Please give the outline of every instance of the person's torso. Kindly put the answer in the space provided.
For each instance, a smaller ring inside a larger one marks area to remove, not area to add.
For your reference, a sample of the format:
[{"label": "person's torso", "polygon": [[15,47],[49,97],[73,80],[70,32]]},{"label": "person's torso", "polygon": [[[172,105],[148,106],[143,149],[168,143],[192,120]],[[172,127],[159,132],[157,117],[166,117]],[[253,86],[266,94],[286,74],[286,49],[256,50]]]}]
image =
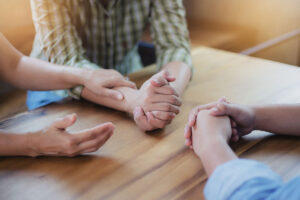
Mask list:
[{"label": "person's torso", "polygon": [[136,65],[139,60],[137,53],[137,45],[148,23],[150,12],[150,0],[110,0],[105,7],[101,3],[106,3],[98,0],[84,1],[79,1],[67,0],[69,1],[67,5],[72,17],[73,22],[86,50],[86,55],[91,61],[104,67],[105,68],[117,68],[118,71],[125,73],[124,68],[133,67],[128,65]]}]

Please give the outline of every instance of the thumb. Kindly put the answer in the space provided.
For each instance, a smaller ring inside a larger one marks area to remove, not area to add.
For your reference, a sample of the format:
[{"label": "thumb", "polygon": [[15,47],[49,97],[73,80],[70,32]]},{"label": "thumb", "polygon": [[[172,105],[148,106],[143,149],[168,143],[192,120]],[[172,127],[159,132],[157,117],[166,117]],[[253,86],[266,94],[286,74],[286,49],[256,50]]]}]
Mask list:
[{"label": "thumb", "polygon": [[168,81],[165,79],[161,77],[157,78],[151,79],[151,81],[150,81],[152,85],[153,86],[157,87],[161,87],[165,85],[168,85]]},{"label": "thumb", "polygon": [[228,104],[224,102],[220,102],[215,106],[217,107],[212,107],[214,108],[210,109],[210,114],[214,116],[219,116],[228,115],[228,114],[230,111],[229,104]]},{"label": "thumb", "polygon": [[226,102],[219,102],[216,107],[215,107],[210,110],[210,114],[214,115],[215,116],[222,116],[226,115],[231,117],[234,118],[235,118],[238,113],[239,113],[239,109],[235,104],[231,104]]},{"label": "thumb", "polygon": [[116,90],[112,89],[103,88],[101,91],[101,96],[109,97],[114,99],[117,100],[123,100],[124,97],[122,93]]},{"label": "thumb", "polygon": [[140,106],[135,108],[133,113],[134,117],[134,120],[139,128],[143,131],[145,131],[149,130],[150,127],[149,126],[147,117],[142,107],[141,108]]},{"label": "thumb", "polygon": [[133,113],[134,117],[134,119],[136,122],[139,121],[143,120],[147,120],[147,118],[143,109],[141,108],[143,107],[138,106],[134,109]]},{"label": "thumb", "polygon": [[71,126],[75,123],[77,119],[77,115],[74,113],[69,115],[68,115],[63,118],[60,118],[55,121],[54,123],[53,121],[52,127],[59,129],[65,129]]}]

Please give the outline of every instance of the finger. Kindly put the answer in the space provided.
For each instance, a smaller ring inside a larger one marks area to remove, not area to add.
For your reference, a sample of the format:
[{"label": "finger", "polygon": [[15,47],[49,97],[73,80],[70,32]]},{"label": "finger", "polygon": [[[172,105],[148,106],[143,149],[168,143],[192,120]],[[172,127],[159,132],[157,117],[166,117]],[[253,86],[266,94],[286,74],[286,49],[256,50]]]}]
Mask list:
[{"label": "finger", "polygon": [[189,115],[188,124],[191,128],[192,127],[195,125],[197,119],[198,109],[199,108],[196,108],[192,109],[192,110]]},{"label": "finger", "polygon": [[165,78],[161,77],[156,77],[158,78],[154,78],[150,80],[151,84],[156,87],[161,87],[165,85],[168,85],[169,83]]},{"label": "finger", "polygon": [[167,122],[162,120],[155,119],[151,112],[147,112],[146,115],[148,119],[148,121],[153,127],[158,128],[163,128],[165,127]]},{"label": "finger", "polygon": [[162,70],[161,72],[163,77],[169,82],[172,82],[176,80],[176,78],[171,75],[167,70]]},{"label": "finger", "polygon": [[172,95],[179,96],[178,92],[171,86],[170,85],[166,85],[161,87],[156,87],[154,88],[154,92],[158,94],[168,95]]},{"label": "finger", "polygon": [[228,105],[230,105],[224,102],[218,102],[217,105],[210,110],[210,114],[214,116],[221,116],[228,115]]},{"label": "finger", "polygon": [[207,110],[211,109],[217,105],[217,102],[213,102],[211,103],[198,106],[192,110],[189,116],[189,124],[190,126],[194,126],[195,124],[198,112],[200,112],[202,110]]},{"label": "finger", "polygon": [[161,71],[153,76],[152,77],[150,80],[150,82],[153,86],[157,87],[161,87],[162,86],[167,85],[169,84],[166,78],[167,76],[167,74],[168,72],[164,70]]},{"label": "finger", "polygon": [[86,141],[91,140],[92,140],[107,132],[109,132],[112,134],[115,128],[115,126],[113,123],[109,122],[103,124],[101,124],[92,128],[83,130],[74,135],[75,138],[78,144],[79,144]]},{"label": "finger", "polygon": [[221,98],[218,102],[216,106],[215,107],[211,109],[210,113],[215,116],[221,116],[226,115],[230,116],[237,110],[235,106],[229,103],[228,102]]},{"label": "finger", "polygon": [[139,128],[143,131],[150,130],[151,128],[151,127],[148,122],[147,116],[145,114],[144,110],[140,107],[136,107],[134,110],[133,115],[134,113],[134,120]]},{"label": "finger", "polygon": [[137,88],[135,83],[128,80],[121,78],[123,79],[119,79],[115,80],[111,83],[111,87],[123,87],[121,86],[125,87],[129,87],[135,89]]},{"label": "finger", "polygon": [[[157,118],[153,113],[152,114],[154,118],[165,122],[166,125],[171,124],[171,123],[173,119],[174,118],[170,118],[165,120]],[[160,112],[160,111],[159,110],[159,112]],[[175,115],[176,115],[176,114],[175,113]]]},{"label": "finger", "polygon": [[185,141],[185,145],[190,147],[191,145],[192,147],[192,143],[190,139],[186,139]]},{"label": "finger", "polygon": [[234,120],[230,119],[231,125],[232,128],[236,128],[237,126],[236,122]]},{"label": "finger", "polygon": [[231,140],[234,142],[237,142],[239,140],[239,136],[238,135],[234,135]]},{"label": "finger", "polygon": [[155,95],[153,98],[152,103],[161,103],[166,102],[177,106],[181,106],[182,102],[180,98],[174,95],[163,95],[157,94],[159,95]]},{"label": "finger", "polygon": [[171,112],[177,114],[180,112],[180,108],[177,106],[173,105],[169,103],[154,103],[156,104],[152,104],[148,106],[148,110],[153,111],[151,110],[158,111]]},{"label": "finger", "polygon": [[80,154],[83,153],[95,152],[96,151],[110,138],[112,134],[111,130],[107,130],[107,131],[102,133],[99,137],[95,138],[95,139],[84,142],[79,145],[79,152]]},{"label": "finger", "polygon": [[116,100],[123,100],[124,98],[123,94],[120,92],[116,90],[112,89],[103,88],[101,91],[101,96],[109,97],[112,98]]},{"label": "finger", "polygon": [[238,131],[235,127],[233,130],[232,128],[232,134],[234,135],[238,135]]},{"label": "finger", "polygon": [[166,78],[168,82],[173,82],[177,79],[175,77],[169,76]]},{"label": "finger", "polygon": [[64,129],[68,128],[68,127],[73,125],[76,121],[77,119],[77,115],[75,113],[67,115],[63,118],[56,119],[55,122],[53,122],[51,126],[58,129]]},{"label": "finger", "polygon": [[218,101],[218,102],[222,102],[229,103],[226,97],[222,96],[224,97],[221,97]]},{"label": "finger", "polygon": [[169,112],[153,111],[152,110],[152,115],[153,113],[154,117],[160,120],[169,121],[167,120],[172,120],[176,115],[175,113]]},{"label": "finger", "polygon": [[192,130],[190,126],[187,124],[185,127],[184,135],[186,139],[187,139],[191,138],[192,134]]}]

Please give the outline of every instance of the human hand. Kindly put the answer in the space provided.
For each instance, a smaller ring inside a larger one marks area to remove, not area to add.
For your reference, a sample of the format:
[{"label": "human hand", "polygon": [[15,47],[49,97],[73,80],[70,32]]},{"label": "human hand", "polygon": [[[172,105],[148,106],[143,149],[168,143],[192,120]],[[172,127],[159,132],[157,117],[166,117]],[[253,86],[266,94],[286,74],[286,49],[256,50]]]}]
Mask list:
[{"label": "human hand", "polygon": [[51,156],[66,156],[70,157],[85,153],[93,152],[98,150],[111,136],[115,127],[112,123],[105,123],[92,128],[83,130],[78,132],[74,134],[70,134],[66,129],[74,124],[77,118],[76,114],[66,115],[63,119],[58,119],[54,122],[48,127],[34,133],[28,135],[29,146],[32,150],[31,156],[35,157],[36,156],[46,155]]},{"label": "human hand", "polygon": [[167,124],[171,123],[172,119],[179,113],[179,107],[181,104],[181,100],[177,92],[168,83],[175,80],[175,78],[170,76],[165,71],[161,71],[161,72],[153,76],[147,81],[143,85],[139,91],[140,95],[135,99],[139,100],[136,105],[133,113],[135,122],[139,126],[141,130],[146,131],[153,130],[159,128],[164,128]]},{"label": "human hand", "polygon": [[129,81],[118,72],[114,70],[108,69],[99,69],[97,70],[89,70],[84,73],[83,72],[84,82],[84,87],[85,87],[92,92],[97,95],[101,96],[110,97],[117,100],[122,100],[124,97],[122,93],[116,90],[114,90],[114,88],[121,87],[128,87],[136,89],[136,84],[130,81]]},{"label": "human hand", "polygon": [[232,141],[238,141],[239,137],[250,133],[254,130],[255,124],[255,114],[254,110],[250,107],[242,105],[229,103],[225,98],[221,98],[218,102],[214,102],[209,104],[199,106],[193,109],[190,114],[188,123],[185,129],[186,144],[190,146],[192,145],[191,134],[191,130],[194,125],[197,118],[197,113],[201,111],[201,110],[210,109],[210,114],[214,116],[229,116],[231,120],[232,134]]},{"label": "human hand", "polygon": [[201,148],[205,149],[206,145],[212,145],[220,142],[227,143],[231,137],[231,128],[230,121],[229,117],[225,116],[220,116],[216,117],[211,115],[209,110],[202,110],[198,112],[197,116],[197,120],[195,125],[193,128],[192,133],[192,137],[193,143],[192,145],[195,152],[198,156],[200,156]]}]

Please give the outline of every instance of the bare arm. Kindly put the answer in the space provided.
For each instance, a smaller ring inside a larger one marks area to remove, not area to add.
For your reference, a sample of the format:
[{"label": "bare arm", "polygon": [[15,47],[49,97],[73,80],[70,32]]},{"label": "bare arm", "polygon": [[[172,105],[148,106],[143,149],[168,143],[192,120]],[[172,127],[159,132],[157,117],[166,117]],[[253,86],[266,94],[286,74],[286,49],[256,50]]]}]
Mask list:
[{"label": "bare arm", "polygon": [[100,97],[96,95],[86,88],[83,89],[81,95],[83,98],[94,103],[108,107],[125,112],[132,114],[134,107],[134,106],[138,103],[134,100],[137,95],[138,91],[139,90],[127,87],[120,87],[115,89],[119,91],[123,94],[123,98],[124,97],[122,101],[115,100],[107,97],[103,97],[99,98]]},{"label": "bare arm", "polygon": [[254,129],[266,131],[278,134],[289,135],[293,135],[300,136],[300,104],[291,104],[289,105],[276,105],[258,106],[254,106],[252,109],[254,110],[255,116],[255,122]]},{"label": "bare arm", "polygon": [[151,36],[155,45],[156,52],[157,58],[157,66],[167,71],[176,78],[176,81],[171,84],[181,96],[191,77],[192,58],[191,57],[190,50],[189,35],[186,21],[185,16],[185,10],[182,1],[173,1],[153,0],[153,7],[151,11],[151,16],[150,20],[151,28]]},{"label": "bare arm", "polygon": [[201,105],[193,109],[189,117],[189,121],[185,129],[186,144],[190,146],[192,143],[191,137],[192,135],[192,128],[195,124],[197,119],[197,115],[200,111],[210,109],[210,114],[213,116],[229,116],[232,121],[232,140],[236,141],[242,136],[246,135],[250,133],[254,130],[260,130],[270,132],[275,134],[288,135],[300,136],[300,104],[279,104],[256,106],[249,106],[238,104],[228,102],[225,98],[221,98],[219,101],[210,103],[205,105]]},{"label": "bare arm", "polygon": [[32,153],[28,144],[28,135],[18,135],[10,133],[1,133],[0,131],[0,156],[6,156],[19,155],[28,156],[32,154]]},{"label": "bare arm", "polygon": [[231,130],[230,121],[228,117],[215,117],[210,115],[208,110],[204,110],[199,112],[197,119],[196,127],[194,128],[192,136],[193,138],[193,148],[195,152],[201,160],[206,172],[210,176],[218,166],[224,164],[224,163],[237,158],[237,157],[228,144],[228,140],[230,139],[231,135]]},{"label": "bare arm", "polygon": [[86,87],[97,96],[98,95],[107,97],[113,99],[121,100],[123,98],[121,93],[115,90],[114,87],[122,87],[120,86],[135,88],[135,84],[126,80],[122,75],[115,71],[111,70],[98,69],[96,70],[90,69],[69,67],[57,65],[40,60],[24,56],[11,45],[0,32],[0,78],[16,87],[34,90],[54,90],[72,88],[76,86],[84,86]]},{"label": "bare arm", "polygon": [[178,113],[181,102],[176,91],[172,87],[168,85],[160,87],[156,87],[152,85],[151,81],[156,77],[161,75],[157,74],[159,75],[155,75],[143,84],[140,89],[137,89],[125,87],[118,87],[114,89],[118,91],[123,94],[124,98],[122,101],[118,101],[104,97],[99,98],[98,96],[94,95],[91,91],[86,88],[83,89],[82,96],[84,98],[95,103],[102,105],[122,111],[132,114],[134,109],[139,106],[143,108],[145,112],[156,111],[162,111],[174,113]]},{"label": "bare arm", "polygon": [[74,86],[84,84],[84,73],[88,73],[88,70],[84,71],[82,69],[78,69],[55,65],[36,59],[27,57],[23,55],[14,48],[5,38],[1,33],[0,35],[0,75],[3,80],[17,87],[25,89],[41,90],[58,89],[62,89],[74,87]]},{"label": "bare arm", "polygon": [[172,76],[176,78],[176,80],[170,84],[178,93],[181,96],[183,94],[184,90],[188,84],[191,78],[191,69],[186,63],[176,61],[174,62],[169,63],[163,67],[163,69],[169,72]]},{"label": "bare arm", "polygon": [[71,114],[73,115],[68,115],[62,119],[58,119],[49,126],[39,131],[34,132],[25,134],[16,134],[5,132],[0,132],[0,156],[39,156],[43,155],[58,156],[74,156],[79,154],[97,151],[110,137],[113,134],[114,126],[112,123],[106,123],[87,129],[78,132],[74,134],[70,134],[66,129],[70,126],[74,124],[77,118],[75,114]]},{"label": "bare arm", "polygon": [[[197,153],[201,160],[205,170],[208,176],[210,176],[214,171],[217,167],[231,160],[237,159],[237,157],[230,147],[227,143],[227,142],[221,139],[217,138],[211,138],[211,140],[204,144],[203,145]],[[218,133],[216,134],[220,134],[222,133]]]}]

